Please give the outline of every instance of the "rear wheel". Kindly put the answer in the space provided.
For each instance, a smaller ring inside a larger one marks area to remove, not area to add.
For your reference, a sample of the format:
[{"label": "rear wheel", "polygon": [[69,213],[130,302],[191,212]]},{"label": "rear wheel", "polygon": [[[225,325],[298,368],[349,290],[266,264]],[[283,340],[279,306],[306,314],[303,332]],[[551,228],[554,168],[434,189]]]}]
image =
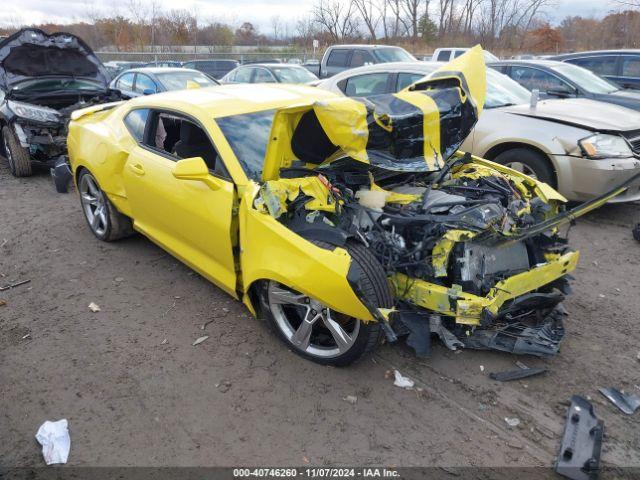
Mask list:
[{"label": "rear wheel", "polygon": [[555,188],[556,186],[556,176],[555,172],[547,158],[541,153],[525,148],[515,148],[504,152],[500,154],[495,158],[495,162],[506,166],[542,182],[546,183]]},{"label": "rear wheel", "polygon": [[120,213],[109,200],[107,196],[101,189],[97,181],[91,173],[87,170],[83,169],[78,178],[78,189],[83,212],[90,228],[94,235],[99,239],[105,241],[112,241],[129,236],[133,233],[132,223],[130,218]]},{"label": "rear wheel", "polygon": [[[349,365],[375,348],[380,339],[382,331],[380,324],[375,321],[365,322],[334,311],[313,298],[300,293],[274,281],[268,281],[263,289],[262,305],[265,315],[279,337],[299,355],[318,363],[339,366]],[[360,244],[347,244],[346,249],[352,257],[352,267],[358,275],[358,287],[369,303],[378,307],[392,307],[393,301],[384,270],[372,254]],[[331,248],[327,243],[319,246]]]},{"label": "rear wheel", "polygon": [[9,168],[12,174],[17,177],[24,177],[32,175],[32,166],[30,157],[28,151],[20,145],[19,140],[9,126],[4,126],[2,129],[2,135],[4,151],[9,164]]}]

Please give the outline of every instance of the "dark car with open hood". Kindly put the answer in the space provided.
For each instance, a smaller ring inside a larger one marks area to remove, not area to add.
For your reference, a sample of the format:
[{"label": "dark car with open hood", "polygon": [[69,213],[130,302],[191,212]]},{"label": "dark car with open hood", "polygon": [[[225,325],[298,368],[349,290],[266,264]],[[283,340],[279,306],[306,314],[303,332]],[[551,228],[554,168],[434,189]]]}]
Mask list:
[{"label": "dark car with open hood", "polygon": [[32,175],[33,165],[52,167],[60,156],[66,154],[66,140],[68,120],[72,111],[98,103],[119,100],[118,93],[109,89],[109,74],[92,50],[82,39],[67,33],[55,33],[50,35],[38,29],[27,28],[19,31],[0,42],[0,151],[7,159],[11,173],[19,177]]}]

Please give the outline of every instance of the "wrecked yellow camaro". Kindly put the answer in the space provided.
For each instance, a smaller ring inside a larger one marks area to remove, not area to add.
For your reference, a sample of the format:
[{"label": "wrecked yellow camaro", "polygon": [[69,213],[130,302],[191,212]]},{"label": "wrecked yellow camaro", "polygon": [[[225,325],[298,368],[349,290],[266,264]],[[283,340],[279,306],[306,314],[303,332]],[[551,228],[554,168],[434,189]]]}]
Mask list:
[{"label": "wrecked yellow camaro", "polygon": [[108,242],[138,231],[268,320],[285,343],[302,356],[321,363],[346,365],[373,349],[384,335],[391,342],[403,335],[419,355],[429,355],[431,334],[438,335],[449,348],[468,347],[540,355],[555,354],[563,335],[563,297],[569,292],[567,274],[574,270],[579,257],[557,233],[557,226],[600,204],[623,189],[566,213],[561,206],[565,200],[551,188],[511,169],[456,151],[481,114],[485,93],[485,73],[481,50],[476,48],[442,68],[436,75],[399,93],[360,102],[309,87],[277,85],[233,85],[160,94],[74,112],[68,139],[70,161],[83,211],[94,235]]}]

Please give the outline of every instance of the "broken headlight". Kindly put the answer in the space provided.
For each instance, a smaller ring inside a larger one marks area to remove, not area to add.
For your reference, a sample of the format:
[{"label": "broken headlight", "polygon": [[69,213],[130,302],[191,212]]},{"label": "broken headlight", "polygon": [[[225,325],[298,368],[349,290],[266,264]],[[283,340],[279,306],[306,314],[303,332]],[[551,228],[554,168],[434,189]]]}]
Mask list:
[{"label": "broken headlight", "polygon": [[633,154],[629,145],[623,137],[617,135],[603,134],[595,134],[579,141],[579,145],[586,156],[591,159],[612,158],[622,158],[631,157]]},{"label": "broken headlight", "polygon": [[59,122],[61,118],[60,114],[56,110],[49,108],[16,101],[8,100],[8,108],[18,116],[22,118],[35,121],[48,123],[53,122]]}]

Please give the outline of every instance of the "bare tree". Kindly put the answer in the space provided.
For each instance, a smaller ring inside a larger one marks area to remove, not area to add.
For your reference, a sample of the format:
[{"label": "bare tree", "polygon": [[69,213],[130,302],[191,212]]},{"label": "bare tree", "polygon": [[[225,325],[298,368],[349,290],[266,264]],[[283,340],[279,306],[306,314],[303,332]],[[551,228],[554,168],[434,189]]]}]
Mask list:
[{"label": "bare tree", "polygon": [[340,42],[347,38],[352,38],[358,34],[358,18],[353,14],[354,8],[352,1],[342,2],[339,0],[320,0],[314,5],[313,12],[314,22],[323,30],[327,32],[333,41]]},{"label": "bare tree", "polygon": [[[369,34],[370,39],[375,41],[377,37],[377,32],[378,26],[381,20],[381,14],[378,1],[373,0],[352,0],[353,5],[359,14]],[[382,0],[384,4],[388,0]]]}]

